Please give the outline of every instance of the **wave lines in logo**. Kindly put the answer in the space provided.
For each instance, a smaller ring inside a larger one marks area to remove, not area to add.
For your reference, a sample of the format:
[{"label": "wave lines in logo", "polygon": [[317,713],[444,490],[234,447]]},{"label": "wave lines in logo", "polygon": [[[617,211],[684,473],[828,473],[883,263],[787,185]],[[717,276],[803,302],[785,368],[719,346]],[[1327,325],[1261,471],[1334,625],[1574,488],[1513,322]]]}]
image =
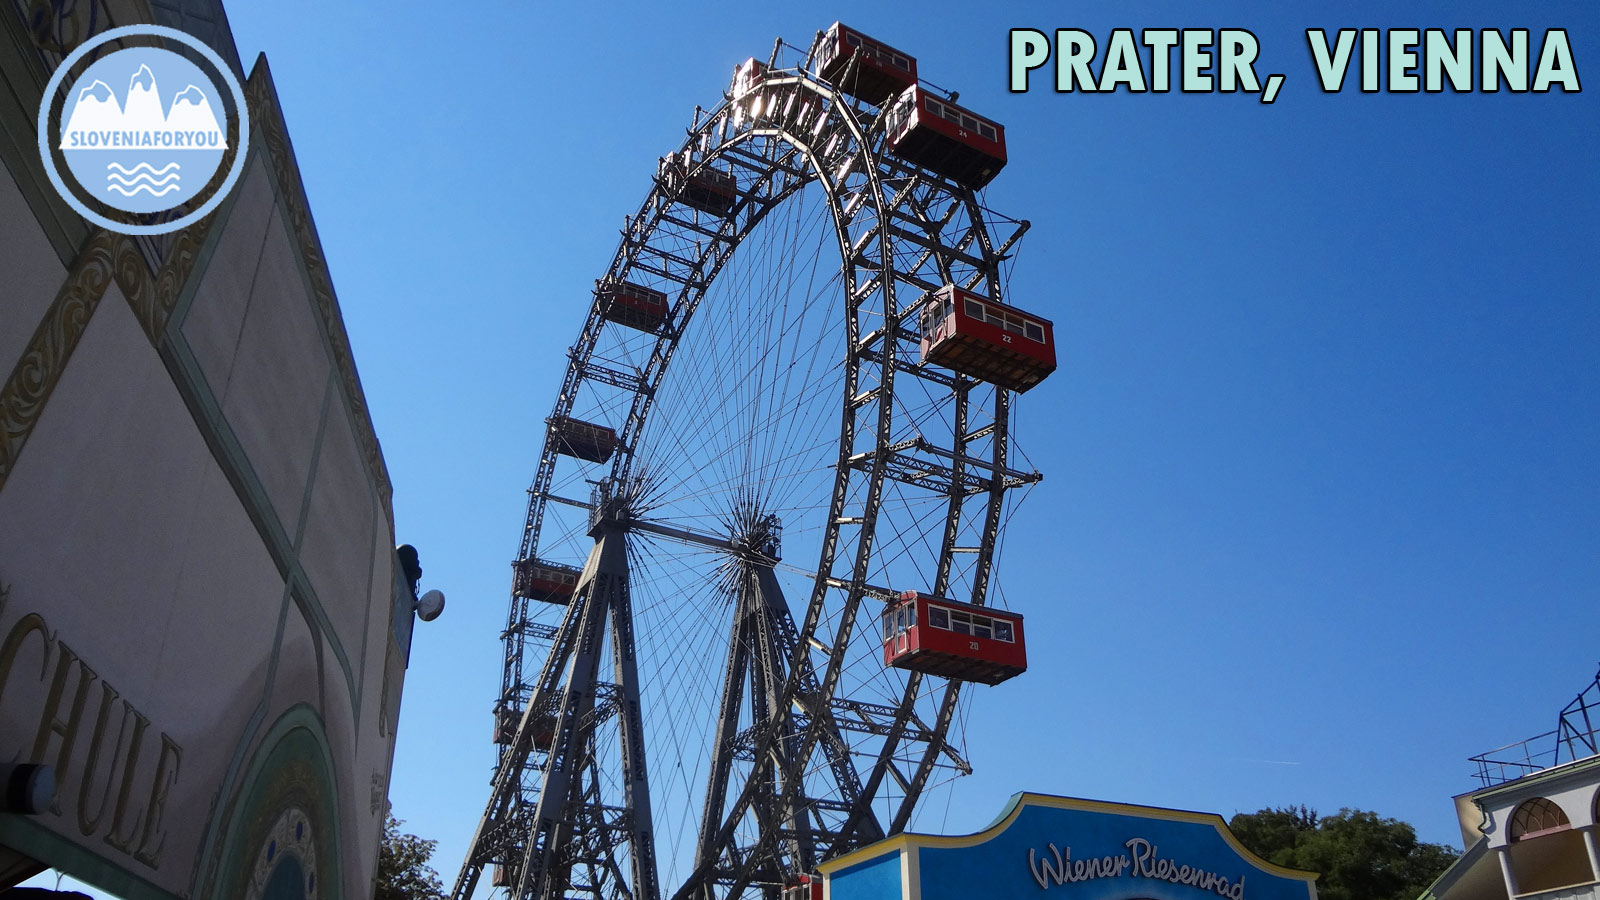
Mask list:
[{"label": "wave lines in logo", "polygon": [[107,165],[108,190],[130,197],[137,193],[143,192],[159,197],[180,189],[180,165],[176,162],[171,162],[159,169],[146,162],[141,162],[131,168],[126,168],[115,162]]},{"label": "wave lines in logo", "polygon": [[[80,215],[102,227],[124,234],[163,234],[188,226],[214,211],[241,176],[250,134],[249,111],[237,73],[210,45],[178,30],[154,24],[111,28],[84,41],[61,61],[43,92],[38,114],[38,141],[41,160],[53,186]],[[148,223],[143,217],[178,211],[178,216]],[[211,184],[230,155],[232,161],[218,185]],[[100,48],[115,40],[124,46],[108,53]]]},{"label": "wave lines in logo", "polygon": [[180,163],[172,162],[158,170],[148,162],[142,162],[129,169],[115,162],[108,164],[108,169],[116,170],[124,175],[131,176],[141,172],[147,172],[153,175],[162,175],[180,168]]}]

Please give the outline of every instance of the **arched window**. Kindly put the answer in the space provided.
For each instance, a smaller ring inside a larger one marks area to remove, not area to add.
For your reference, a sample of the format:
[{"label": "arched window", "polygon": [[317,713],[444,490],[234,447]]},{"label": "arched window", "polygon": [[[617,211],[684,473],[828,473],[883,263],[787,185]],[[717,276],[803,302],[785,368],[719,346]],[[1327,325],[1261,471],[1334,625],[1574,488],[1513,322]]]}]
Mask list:
[{"label": "arched window", "polygon": [[1569,819],[1562,809],[1550,800],[1543,798],[1534,798],[1523,803],[1515,810],[1510,824],[1509,840],[1513,842],[1570,829]]}]

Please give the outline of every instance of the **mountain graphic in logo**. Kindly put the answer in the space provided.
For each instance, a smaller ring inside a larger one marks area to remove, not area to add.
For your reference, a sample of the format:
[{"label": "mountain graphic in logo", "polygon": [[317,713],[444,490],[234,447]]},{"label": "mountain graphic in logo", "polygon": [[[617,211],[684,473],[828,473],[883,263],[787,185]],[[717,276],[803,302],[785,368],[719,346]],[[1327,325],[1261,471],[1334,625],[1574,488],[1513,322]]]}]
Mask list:
[{"label": "mountain graphic in logo", "polygon": [[207,42],[176,28],[152,23],[108,27],[83,39],[59,61],[40,95],[36,134],[39,158],[48,179],[62,199],[85,220],[110,231],[130,235],[163,235],[190,227],[215,213],[241,178],[251,140],[250,111],[236,60],[227,60]]},{"label": "mountain graphic in logo", "polygon": [[[215,94],[209,79],[191,62],[173,53],[154,59],[155,48],[136,48],[116,52],[94,64],[77,80],[64,111],[59,146],[78,182],[103,202],[129,212],[154,212],[171,208],[205,185],[217,168],[228,145],[226,130],[209,101]],[[165,103],[160,87],[161,82],[185,85]],[[127,84],[120,99],[115,84]]]},{"label": "mountain graphic in logo", "polygon": [[119,145],[124,133],[130,130],[141,136],[158,135],[163,146],[226,149],[225,133],[220,127],[204,90],[191,83],[174,97],[170,109],[164,112],[155,77],[147,65],[141,64],[130,80],[125,105],[119,105],[111,88],[99,79],[81,89],[62,135],[61,150]]}]

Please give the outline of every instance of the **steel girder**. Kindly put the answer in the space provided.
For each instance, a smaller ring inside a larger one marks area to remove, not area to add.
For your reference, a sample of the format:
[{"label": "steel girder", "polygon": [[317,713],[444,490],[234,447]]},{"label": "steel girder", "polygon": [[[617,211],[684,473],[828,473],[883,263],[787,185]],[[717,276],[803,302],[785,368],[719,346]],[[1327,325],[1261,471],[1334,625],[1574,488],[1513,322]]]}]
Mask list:
[{"label": "steel girder", "polygon": [[[996,246],[989,229],[1003,222],[979,206],[974,194],[886,155],[873,110],[850,100],[803,69],[773,72],[753,95],[699,115],[680,153],[691,171],[717,162],[740,172],[740,197],[727,216],[709,221],[680,205],[671,185],[659,181],[626,227],[606,277],[624,279],[637,270],[681,286],[648,362],[622,368],[595,352],[605,321],[595,303],[577,340],[552,414],[530,498],[519,558],[536,556],[546,503],[584,505],[552,493],[558,419],[570,415],[582,391],[620,391],[628,408],[609,475],[625,483],[655,392],[703,295],[731,254],[768,212],[809,182],[820,183],[832,214],[842,257],[849,356],[844,365],[838,472],[812,595],[798,627],[783,608],[787,632],[758,642],[767,658],[759,667],[765,709],[822,711],[802,721],[728,736],[719,726],[719,752],[748,740],[753,759],[776,759],[768,779],[749,778],[718,823],[712,807],[728,802],[725,773],[714,805],[708,793],[696,870],[673,896],[738,895],[751,880],[846,851],[883,833],[870,805],[887,773],[905,792],[887,831],[901,831],[940,756],[971,769],[944,737],[956,707],[960,683],[949,683],[932,724],[913,709],[922,677],[913,673],[898,706],[863,704],[836,696],[843,654],[832,654],[819,678],[807,648],[817,640],[820,612],[830,590],[843,597],[833,645],[847,645],[860,601],[875,591],[864,579],[886,478],[949,497],[939,560],[929,588],[947,594],[955,553],[973,553],[971,602],[984,603],[1005,491],[1039,477],[1007,467],[1008,392],[994,389],[986,423],[974,425],[970,398],[976,383],[962,376],[922,368],[913,361],[911,324],[929,292],[949,282],[1001,299],[1000,266],[1028,226],[1022,221]],[[528,602],[514,598],[508,615],[506,664],[501,699],[526,711],[515,742],[501,751],[492,795],[454,894],[464,899],[488,862],[522,854],[517,897],[562,861],[560,841],[615,853],[616,846],[572,828],[611,833],[604,817],[582,814],[585,792],[573,789],[571,742],[543,755],[524,739],[535,695],[557,690],[555,662],[573,657],[575,636],[605,612],[575,598],[550,646],[537,687],[523,676],[530,623]],[[950,393],[954,420],[948,446],[899,446],[891,438],[895,375],[915,377]],[[653,884],[654,869],[637,824],[638,801],[648,797],[641,726],[624,745],[634,825],[628,832],[634,885]],[[880,740],[879,754],[863,783],[853,768],[835,711],[873,708],[867,731]],[[846,800],[804,797],[804,767],[821,748]],[[723,688],[724,716],[734,683],[758,672],[735,625]],[[756,846],[740,847],[733,839],[733,825],[748,813],[771,823]],[[833,812],[831,830],[802,827],[796,811],[808,806]],[[909,777],[893,764],[900,746],[925,744]],[[840,557],[844,529],[854,529],[855,553]],[[632,640],[630,615],[619,630],[613,609],[613,634]],[[621,895],[633,896],[616,871],[609,878]],[[618,685],[637,685],[636,674],[618,676]],[[639,725],[635,688],[631,722]]]}]

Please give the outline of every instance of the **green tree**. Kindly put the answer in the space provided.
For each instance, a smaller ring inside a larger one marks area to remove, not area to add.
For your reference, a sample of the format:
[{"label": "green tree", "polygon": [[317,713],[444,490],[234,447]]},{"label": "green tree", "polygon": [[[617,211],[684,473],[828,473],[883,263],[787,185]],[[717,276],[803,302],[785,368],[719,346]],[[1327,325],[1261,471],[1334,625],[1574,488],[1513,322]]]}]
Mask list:
[{"label": "green tree", "polygon": [[1320,820],[1316,811],[1302,806],[1277,809],[1264,809],[1252,814],[1237,814],[1230,823],[1230,828],[1238,839],[1258,856],[1274,864],[1291,867],[1296,848],[1302,835],[1315,832]]},{"label": "green tree", "polygon": [[387,814],[380,850],[373,900],[442,900],[444,894],[438,874],[428,863],[438,842],[399,831],[404,820],[397,820],[390,808]]},{"label": "green tree", "polygon": [[1323,817],[1302,805],[1235,815],[1229,824],[1232,831],[1249,850],[1275,864],[1319,873],[1318,892],[1319,900],[1415,900],[1459,855],[1448,845],[1420,842],[1412,825],[1368,811],[1343,809],[1335,816]]}]

